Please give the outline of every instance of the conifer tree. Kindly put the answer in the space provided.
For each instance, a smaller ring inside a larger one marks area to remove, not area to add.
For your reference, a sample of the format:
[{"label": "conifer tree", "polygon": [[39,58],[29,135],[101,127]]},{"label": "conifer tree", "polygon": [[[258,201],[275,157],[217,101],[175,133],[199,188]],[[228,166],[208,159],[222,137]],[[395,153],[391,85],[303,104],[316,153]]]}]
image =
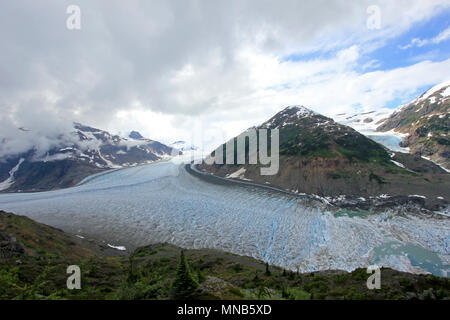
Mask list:
[{"label": "conifer tree", "polygon": [[266,262],[265,268],[266,266],[265,274],[268,276],[272,275],[271,274],[269,266],[270,265]]},{"label": "conifer tree", "polygon": [[198,283],[191,273],[189,265],[187,260],[184,254],[184,251],[181,251],[180,258],[180,262],[177,268],[177,273],[174,281],[172,285],[173,294],[173,298],[182,300],[189,299],[198,287]]}]

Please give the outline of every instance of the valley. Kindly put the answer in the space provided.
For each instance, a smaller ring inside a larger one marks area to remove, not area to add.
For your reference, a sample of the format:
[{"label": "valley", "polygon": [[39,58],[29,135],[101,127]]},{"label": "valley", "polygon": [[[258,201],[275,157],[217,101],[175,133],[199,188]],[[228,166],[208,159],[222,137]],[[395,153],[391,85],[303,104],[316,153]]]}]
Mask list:
[{"label": "valley", "polygon": [[0,195],[0,209],[25,215],[39,222],[54,226],[72,234],[101,241],[106,245],[125,247],[127,252],[148,244],[166,242],[180,247],[197,249],[208,248],[251,257],[294,271],[305,272],[335,269],[350,271],[374,263],[402,271],[416,273],[428,272],[445,277],[449,267],[448,236],[450,232],[448,217],[445,213],[431,213],[410,205],[388,208],[376,213],[369,210],[352,210],[331,206],[314,197],[285,194],[250,186],[224,185],[204,181],[186,171],[181,160],[173,160],[118,170],[98,176],[79,186],[50,192],[6,194]]},{"label": "valley", "polygon": [[[450,300],[450,0],[366,1],[327,0],[239,1],[76,1],[18,1],[0,1],[1,40],[0,77],[0,301],[2,312],[9,303],[13,316],[42,305],[44,314],[64,315],[69,308],[62,304],[62,314],[45,302],[22,308],[14,300],[154,300],[124,308],[121,302],[95,308],[101,317],[116,310],[129,314],[142,308],[144,316],[171,318],[252,318],[269,306],[265,319],[282,319],[281,313],[302,315],[306,305],[316,316],[325,311],[349,313],[348,304],[301,304],[278,300]],[[385,307],[366,305],[366,309],[386,315]],[[85,308],[74,307],[70,312],[85,317]],[[194,301],[196,300],[273,300],[261,302],[243,301]],[[416,310],[400,304],[401,313]]]}]

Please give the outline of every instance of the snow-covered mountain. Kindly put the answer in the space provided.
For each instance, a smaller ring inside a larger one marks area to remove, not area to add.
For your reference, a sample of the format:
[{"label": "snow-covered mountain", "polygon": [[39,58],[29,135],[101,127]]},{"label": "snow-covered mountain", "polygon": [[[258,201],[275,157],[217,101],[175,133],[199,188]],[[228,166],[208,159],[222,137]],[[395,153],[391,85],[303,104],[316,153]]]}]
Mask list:
[{"label": "snow-covered mountain", "polygon": [[196,150],[200,149],[196,146],[181,140],[180,141],[176,141],[170,144],[170,147],[182,151],[187,151]]},{"label": "snow-covered mountain", "polygon": [[144,139],[144,138],[139,132],[135,131],[131,131],[128,136],[129,138],[136,139]]},{"label": "snow-covered mountain", "polygon": [[[75,184],[88,175],[104,170],[138,165],[151,162],[170,157],[174,153],[178,153],[174,149],[156,141],[144,138],[138,139],[124,138],[117,135],[113,135],[106,131],[76,123],[74,123],[72,131],[59,134],[51,139],[51,143],[46,150],[36,146],[18,154],[9,154],[4,147],[9,142],[4,139],[0,145],[0,190],[16,191],[21,190],[44,190],[65,187]],[[24,130],[20,128],[21,134],[30,135],[37,135],[31,130]]]},{"label": "snow-covered mountain", "polygon": [[374,130],[378,127],[380,122],[390,116],[395,110],[385,108],[380,110],[358,113],[354,113],[350,114],[344,113],[337,114],[332,118],[337,122],[349,126],[360,132],[367,130]]},{"label": "snow-covered mountain", "polygon": [[432,160],[449,170],[450,168],[450,138],[449,134],[450,126],[450,81],[446,81],[433,87],[409,103],[400,107],[386,119],[380,123],[376,130],[380,133],[390,132],[398,134],[403,136],[402,146],[409,148],[410,152]]},{"label": "snow-covered mountain", "polygon": [[348,114],[344,113],[334,115],[333,119],[342,124],[347,125],[392,150],[400,152],[407,152],[420,155],[425,158],[433,161],[447,169],[450,169],[450,149],[449,132],[450,122],[449,118],[450,110],[450,81],[446,81],[431,88],[424,93],[407,104],[398,107],[394,109],[389,109],[385,108],[380,110],[361,113]]},{"label": "snow-covered mountain", "polygon": [[385,108],[381,110],[350,114],[344,113],[337,114],[332,118],[338,123],[349,126],[368,137],[393,151],[402,152],[409,152],[409,148],[400,146],[405,134],[393,131],[383,132],[377,131],[377,127],[393,113],[395,112],[395,109],[389,109]]},{"label": "snow-covered mountain", "polygon": [[178,155],[180,154],[179,150],[171,146],[166,145],[157,141],[146,138],[143,137],[139,132],[135,131],[131,131],[127,138],[123,139],[127,141],[132,144],[137,142],[141,146],[147,146],[151,151],[151,152],[155,154],[161,158],[165,158]]}]

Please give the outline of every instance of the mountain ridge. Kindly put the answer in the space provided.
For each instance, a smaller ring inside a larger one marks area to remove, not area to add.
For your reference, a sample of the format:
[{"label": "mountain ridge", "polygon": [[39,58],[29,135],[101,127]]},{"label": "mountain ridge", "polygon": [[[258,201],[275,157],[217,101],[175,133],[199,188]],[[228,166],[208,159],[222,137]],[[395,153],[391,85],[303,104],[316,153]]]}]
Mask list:
[{"label": "mountain ridge", "polygon": [[[0,191],[42,191],[73,186],[89,175],[110,169],[114,169],[152,162],[170,157],[174,153],[178,153],[172,148],[154,140],[142,138],[137,140],[124,138],[117,135],[113,135],[106,131],[74,122],[72,131],[68,134],[63,133],[55,138],[56,143],[43,152],[34,147],[25,152],[17,154],[3,154],[0,158]],[[24,134],[34,134],[31,130],[27,130]]]},{"label": "mountain ridge", "polygon": [[247,180],[257,183],[272,186],[297,193],[315,194],[324,197],[339,197],[343,195],[358,197],[374,197],[384,194],[399,196],[421,195],[426,198],[427,208],[436,208],[444,204],[447,200],[442,201],[439,197],[449,199],[450,177],[444,170],[429,161],[416,156],[397,152],[393,152],[351,128],[301,106],[291,106],[284,109],[256,128],[279,129],[280,139],[280,171],[274,176],[262,176],[259,172],[260,165],[222,165],[218,164],[208,165],[204,163],[199,165],[199,169],[225,178]]},{"label": "mountain ridge", "polygon": [[431,160],[442,166],[447,170],[450,170],[450,138],[449,134],[450,126],[450,80],[433,87],[409,103],[399,108],[380,123],[376,130],[380,132],[392,131],[404,134],[405,136],[401,144],[402,147],[408,147],[410,152]]}]

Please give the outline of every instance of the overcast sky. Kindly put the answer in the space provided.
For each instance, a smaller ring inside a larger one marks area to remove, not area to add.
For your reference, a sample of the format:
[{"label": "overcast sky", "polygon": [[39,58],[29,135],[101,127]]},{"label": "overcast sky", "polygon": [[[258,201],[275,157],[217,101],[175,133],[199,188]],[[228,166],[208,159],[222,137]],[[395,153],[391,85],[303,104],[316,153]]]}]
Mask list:
[{"label": "overcast sky", "polygon": [[[260,124],[288,105],[300,104],[329,116],[343,112],[365,111],[395,107],[410,100],[435,84],[450,79],[450,0],[342,1],[298,0],[288,1],[202,0],[146,1],[43,0],[37,1],[3,0],[0,5],[0,133],[3,138],[16,134],[18,127],[30,128],[35,132],[49,136],[66,128],[74,121],[108,130],[114,133],[137,130],[147,137],[169,143],[178,140],[197,140],[199,135],[208,136],[204,143],[213,146],[251,126]],[[81,11],[81,30],[69,30],[66,26],[68,5],[78,5]],[[379,27],[373,24],[374,18],[378,9],[380,14]]]}]

